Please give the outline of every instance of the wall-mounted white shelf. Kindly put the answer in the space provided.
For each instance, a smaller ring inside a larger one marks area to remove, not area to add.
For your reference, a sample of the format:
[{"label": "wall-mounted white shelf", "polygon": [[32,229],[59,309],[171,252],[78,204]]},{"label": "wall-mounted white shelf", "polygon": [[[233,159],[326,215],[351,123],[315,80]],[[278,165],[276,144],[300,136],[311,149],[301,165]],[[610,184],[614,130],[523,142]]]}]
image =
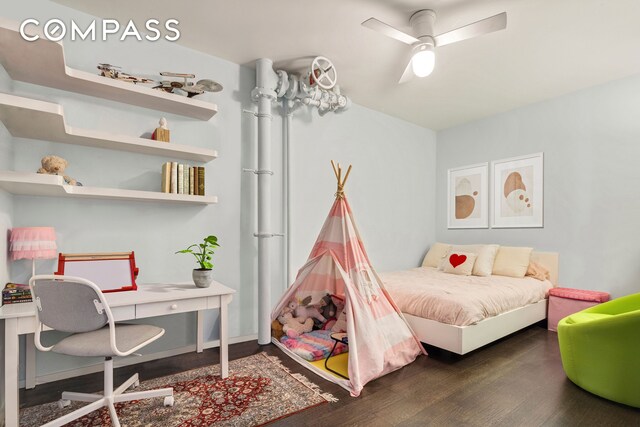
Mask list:
[{"label": "wall-mounted white shelf", "polygon": [[190,204],[199,204],[203,205],[217,203],[217,196],[201,196],[133,190],[64,185],[64,179],[60,176],[11,171],[0,171],[0,188],[13,194],[35,196],[64,197],[72,197],[102,199],[164,202]]},{"label": "wall-mounted white shelf", "polygon": [[213,150],[190,146],[119,135],[93,130],[74,128],[66,125],[62,105],[6,94],[0,93],[0,119],[14,137],[34,139],[123,151],[203,162],[209,162],[217,157],[217,152]]},{"label": "wall-mounted white shelf", "polygon": [[102,98],[133,105],[203,120],[208,120],[218,112],[216,104],[165,92],[141,85],[111,79],[94,74],[66,67],[63,43],[49,41],[43,37],[42,32],[30,26],[28,32],[42,36],[37,41],[27,42],[20,36],[18,23],[0,17],[0,62],[12,79]]}]

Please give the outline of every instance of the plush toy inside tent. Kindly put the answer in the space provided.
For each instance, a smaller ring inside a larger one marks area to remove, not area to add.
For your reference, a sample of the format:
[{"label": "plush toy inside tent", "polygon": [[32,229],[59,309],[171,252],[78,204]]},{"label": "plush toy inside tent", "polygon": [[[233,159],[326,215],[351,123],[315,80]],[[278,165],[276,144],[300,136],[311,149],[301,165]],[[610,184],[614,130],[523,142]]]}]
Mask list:
[{"label": "plush toy inside tent", "polygon": [[341,167],[331,163],[338,183],[335,201],[306,263],[298,272],[296,280],[283,296],[272,312],[272,341],[288,355],[317,374],[348,389],[352,396],[358,396],[367,382],[400,368],[412,362],[420,353],[427,354],[385,289],[382,282],[370,263],[355,223],[351,209],[344,193],[344,187],[351,170],[351,165],[343,177]]}]

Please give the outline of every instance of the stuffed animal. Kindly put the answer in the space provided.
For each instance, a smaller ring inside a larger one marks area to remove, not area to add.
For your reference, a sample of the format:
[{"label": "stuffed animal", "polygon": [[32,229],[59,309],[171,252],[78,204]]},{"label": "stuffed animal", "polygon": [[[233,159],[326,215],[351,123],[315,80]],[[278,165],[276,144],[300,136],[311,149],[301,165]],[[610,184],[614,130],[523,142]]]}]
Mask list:
[{"label": "stuffed animal", "polygon": [[320,310],[322,315],[327,319],[335,318],[337,313],[337,307],[333,300],[332,296],[328,293],[320,300]]},{"label": "stuffed animal", "polygon": [[66,160],[60,157],[56,156],[46,156],[42,158],[41,163],[42,167],[36,172],[40,174],[62,175],[66,184],[71,185],[82,186],[82,184],[78,182],[74,179],[64,174],[64,172],[68,164]]},{"label": "stuffed animal", "polygon": [[322,323],[325,323],[327,319],[322,315],[317,307],[313,305],[309,305],[311,301],[311,296],[308,296],[299,303],[297,299],[293,299],[289,302],[288,307],[292,312],[295,317],[305,321],[308,318],[316,319]]},{"label": "stuffed animal", "polygon": [[[344,299],[339,297],[335,295],[329,295],[331,303],[326,302],[326,304],[323,308],[323,315],[327,316],[332,313],[330,317],[327,317],[327,322],[323,325],[321,329],[326,330],[331,330],[335,324],[341,312],[343,311],[345,303],[344,304]],[[323,301],[326,301],[326,297],[327,296],[323,297]]]},{"label": "stuffed animal", "polygon": [[340,313],[335,324],[331,327],[332,332],[345,332],[347,331],[346,310],[347,309],[343,309]]},{"label": "stuffed animal", "polygon": [[284,335],[283,326],[278,320],[273,320],[271,325],[272,335],[275,338],[279,341],[282,336]]},{"label": "stuffed animal", "polygon": [[298,318],[294,318],[292,312],[285,309],[282,314],[278,317],[278,321],[283,325],[282,329],[289,337],[294,338],[303,333],[307,332],[311,332],[313,328],[313,319],[307,318],[304,322],[300,322]]}]

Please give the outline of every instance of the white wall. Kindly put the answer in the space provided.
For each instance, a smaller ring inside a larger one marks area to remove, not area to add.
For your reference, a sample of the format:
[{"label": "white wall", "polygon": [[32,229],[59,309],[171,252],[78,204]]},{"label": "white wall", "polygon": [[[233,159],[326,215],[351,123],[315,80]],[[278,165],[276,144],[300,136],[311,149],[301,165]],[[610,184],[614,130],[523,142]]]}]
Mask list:
[{"label": "white wall", "polygon": [[319,120],[308,121],[303,115],[296,121],[293,131],[292,195],[294,226],[292,231],[293,245],[293,265],[300,266],[305,262],[335,198],[336,180],[331,169],[330,160],[340,162],[345,172],[348,164],[354,165],[345,189],[371,262],[379,272],[412,268],[419,265],[428,246],[434,240],[435,213],[434,208],[436,151],[435,132],[397,120],[392,120],[386,115],[356,105],[343,114],[326,115]]},{"label": "white wall", "polygon": [[[64,42],[68,66],[94,72],[97,62],[117,63],[130,72],[153,73],[163,70],[196,73],[199,78],[212,78],[224,84],[223,92],[202,97],[217,103],[220,111],[208,123],[104,100],[18,82],[1,90],[63,104],[69,125],[129,135],[140,135],[153,129],[162,114],[168,119],[173,141],[217,149],[221,157],[207,165],[207,193],[219,196],[219,204],[203,207],[127,202],[12,196],[0,191],[0,218],[13,218],[13,226],[49,225],[56,227],[60,252],[135,250],[140,273],[139,282],[190,280],[192,258],[173,253],[211,233],[218,235],[223,246],[214,257],[216,279],[237,291],[230,309],[230,337],[241,337],[257,333],[256,239],[252,235],[256,230],[256,176],[241,172],[242,167],[256,167],[255,124],[253,116],[242,114],[242,109],[251,108],[250,93],[256,82],[252,70],[166,42]],[[303,110],[296,113],[293,128],[295,268],[304,262],[333,200],[335,183],[328,159],[355,164],[347,189],[372,260],[381,270],[416,266],[434,232],[433,202],[435,189],[435,133],[356,105],[341,116],[328,115],[320,118],[317,113]],[[0,124],[0,147],[16,151],[11,157],[3,155],[0,167],[24,171],[36,171],[42,156],[54,153],[69,160],[68,174],[86,185],[159,191],[161,165],[165,158],[38,141],[11,138]],[[28,17],[73,19],[82,24],[94,18],[45,0],[23,3],[13,2],[2,9],[1,16],[18,21]],[[152,320],[168,330],[164,338],[144,349],[145,354],[194,343],[194,321],[190,314]],[[281,117],[274,117],[274,232],[281,231]],[[50,354],[38,354],[38,375],[67,370],[94,362]],[[275,264],[272,300],[276,301],[285,285],[280,260],[281,240],[273,239]],[[13,262],[11,280],[24,281],[29,277],[29,262]],[[38,272],[52,272],[54,261],[39,261]],[[210,313],[204,328],[215,331],[217,313]],[[412,200],[411,205],[403,205],[404,196]]]},{"label": "white wall", "polygon": [[[174,142],[217,149],[221,158],[207,165],[207,193],[217,195],[221,203],[204,207],[164,204],[13,196],[13,226],[51,225],[57,229],[59,250],[65,252],[110,251],[134,250],[140,271],[139,282],[189,280],[193,262],[190,257],[173,253],[209,234],[218,234],[223,246],[216,256],[216,279],[239,291],[230,309],[230,336],[243,336],[256,332],[251,283],[240,282],[242,255],[240,236],[240,158],[244,141],[241,124],[241,90],[253,85],[251,75],[237,65],[165,42],[154,43],[113,41],[64,43],[69,66],[94,72],[96,63],[135,64],[130,71],[145,70],[150,73],[179,65],[180,70],[186,70],[224,82],[225,92],[207,97],[217,103],[220,111],[214,118],[207,122],[162,113],[81,95],[18,82],[13,83],[13,93],[63,104],[69,126],[79,127],[137,136],[154,129],[160,116],[167,116]],[[69,161],[68,174],[87,185],[159,191],[161,166],[164,158],[39,141],[12,139],[14,151],[13,170],[36,172],[43,156],[50,154],[62,156]],[[170,319],[157,319],[156,323],[168,329],[166,338],[144,349],[145,353],[180,347],[194,342],[193,314],[183,314]],[[14,3],[3,11],[4,16],[18,21],[30,16],[43,19],[54,17],[86,23],[91,17],[46,1],[39,1],[37,6]],[[38,356],[38,375],[69,369],[97,361],[77,360],[51,354]],[[19,261],[12,264],[12,280],[24,282],[29,276],[29,261]],[[55,265],[54,261],[40,261],[38,271],[51,272]],[[211,313],[207,321],[210,328],[217,322],[217,313]]]},{"label": "white wall", "polygon": [[[609,291],[615,297],[639,291],[640,257],[638,234],[640,227],[640,122],[640,75],[578,92],[442,131],[437,134],[437,241],[458,243],[492,242],[508,245],[528,245],[540,250],[560,252],[560,286]],[[447,168],[538,152],[544,152],[544,229],[447,230],[446,207]]]},{"label": "white wall", "polygon": [[[8,241],[9,231],[12,227],[13,209],[13,199],[5,192],[0,190],[0,237],[0,268],[0,286],[9,281],[10,273],[10,264],[8,260]],[[0,170],[11,169],[13,154],[11,137],[5,127],[0,125]],[[0,67],[0,91],[5,92],[9,92],[12,87],[12,82],[8,77],[4,69]],[[4,388],[0,388],[0,413],[4,413]],[[0,349],[4,349],[4,333],[0,333]],[[0,366],[0,378],[4,378],[4,362]],[[4,321],[0,321],[0,332],[4,330]],[[0,425],[4,425],[1,421]]]}]

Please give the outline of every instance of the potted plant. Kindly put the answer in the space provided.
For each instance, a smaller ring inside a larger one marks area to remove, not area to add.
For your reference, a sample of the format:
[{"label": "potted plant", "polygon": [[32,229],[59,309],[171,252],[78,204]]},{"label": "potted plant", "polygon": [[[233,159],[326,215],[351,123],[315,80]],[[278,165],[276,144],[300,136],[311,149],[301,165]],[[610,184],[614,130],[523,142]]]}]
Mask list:
[{"label": "potted plant", "polygon": [[213,279],[212,269],[214,265],[210,262],[214,253],[214,249],[220,246],[217,241],[217,236],[211,235],[205,238],[202,244],[193,244],[186,248],[175,253],[189,253],[193,255],[200,267],[193,270],[192,276],[195,284],[198,287],[204,288],[209,287]]}]

